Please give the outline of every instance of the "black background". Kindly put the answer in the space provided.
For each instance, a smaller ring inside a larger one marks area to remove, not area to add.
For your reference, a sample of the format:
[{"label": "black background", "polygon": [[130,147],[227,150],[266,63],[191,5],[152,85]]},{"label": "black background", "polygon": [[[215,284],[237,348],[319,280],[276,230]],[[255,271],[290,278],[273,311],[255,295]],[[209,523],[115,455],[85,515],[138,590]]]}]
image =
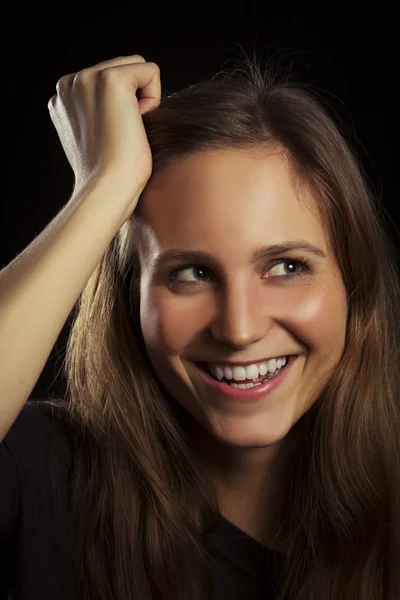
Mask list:
[{"label": "black background", "polygon": [[[292,64],[294,77],[324,90],[353,136],[363,165],[390,219],[390,235],[399,248],[399,210],[395,131],[397,123],[397,84],[398,57],[394,10],[383,4],[360,8],[335,4],[290,6],[250,3],[235,5],[214,3],[182,6],[156,3],[142,5],[110,3],[102,5],[72,4],[9,7],[10,16],[3,21],[3,34],[11,40],[3,54],[3,143],[4,147],[2,207],[0,229],[1,242],[0,267],[4,267],[34,239],[64,206],[72,193],[73,175],[48,113],[47,104],[60,77],[110,58],[138,53],[160,65],[163,90],[173,91],[216,72],[246,54],[264,57],[282,56],[282,64]],[[68,329],[68,321],[34,390],[33,396],[47,395],[60,390],[63,349]]]}]

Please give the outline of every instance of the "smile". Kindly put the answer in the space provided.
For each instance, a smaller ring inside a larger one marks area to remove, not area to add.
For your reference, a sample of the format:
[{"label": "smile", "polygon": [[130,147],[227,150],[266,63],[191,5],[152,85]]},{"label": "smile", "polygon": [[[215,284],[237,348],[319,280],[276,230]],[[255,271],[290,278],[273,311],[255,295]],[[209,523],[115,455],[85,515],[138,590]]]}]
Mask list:
[{"label": "smile", "polygon": [[265,379],[270,378],[277,375],[287,362],[287,356],[275,358],[263,362],[242,366],[238,365],[234,366],[222,365],[208,363],[207,368],[212,376],[222,382],[234,385],[237,384],[240,386],[244,385],[257,384]]},{"label": "smile", "polygon": [[[269,394],[280,386],[289,374],[297,358],[297,354],[284,357],[287,361],[281,361],[280,366],[275,368],[271,373],[268,369],[263,375],[258,371],[256,377],[248,378],[246,371],[244,378],[242,371],[235,371],[235,369],[241,369],[245,370],[244,367],[234,367],[231,378],[225,378],[226,370],[225,366],[223,376],[218,372],[219,378],[213,373],[209,363],[201,362],[194,363],[203,381],[209,389],[226,399],[240,401],[255,401]],[[215,367],[215,373],[219,367]],[[253,369],[251,373],[255,374]],[[236,379],[238,375],[240,379]]]}]

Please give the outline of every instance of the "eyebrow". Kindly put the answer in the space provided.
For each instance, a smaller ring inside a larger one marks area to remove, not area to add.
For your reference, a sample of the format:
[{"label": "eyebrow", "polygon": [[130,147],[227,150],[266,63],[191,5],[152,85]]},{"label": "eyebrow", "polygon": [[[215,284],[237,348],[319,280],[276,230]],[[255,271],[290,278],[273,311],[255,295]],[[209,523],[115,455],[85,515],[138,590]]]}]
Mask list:
[{"label": "eyebrow", "polygon": [[[304,240],[294,240],[268,246],[261,246],[253,251],[251,257],[251,264],[254,265],[263,258],[267,258],[294,251],[304,251],[314,255],[319,258],[327,258],[326,252],[320,248]],[[189,250],[182,248],[174,248],[166,250],[150,261],[151,267],[159,267],[164,264],[179,261],[203,261],[216,263],[216,259],[212,254],[205,251]]]}]

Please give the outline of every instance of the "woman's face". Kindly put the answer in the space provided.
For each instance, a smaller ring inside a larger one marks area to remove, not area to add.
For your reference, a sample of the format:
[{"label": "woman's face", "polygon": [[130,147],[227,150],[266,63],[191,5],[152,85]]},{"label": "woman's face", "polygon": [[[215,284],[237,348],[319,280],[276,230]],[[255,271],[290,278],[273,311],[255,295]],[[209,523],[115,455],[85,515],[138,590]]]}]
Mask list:
[{"label": "woman's face", "polygon": [[[192,415],[195,426],[225,446],[245,448],[265,447],[277,444],[317,399],[319,391],[340,359],[344,348],[347,314],[347,299],[340,271],[329,246],[329,240],[315,209],[316,205],[309,191],[295,184],[284,154],[260,158],[238,150],[213,150],[190,155],[169,168],[160,179],[150,181],[136,211],[141,265],[141,326],[148,355],[163,386]],[[229,361],[236,363],[260,363],[273,357],[298,355],[278,387],[255,402],[233,401],[216,391],[206,383],[196,362],[203,361],[216,364]],[[318,254],[306,249],[288,251],[252,260],[252,256],[259,247],[291,243],[300,240],[317,248]],[[178,249],[207,253],[209,258],[166,261],[165,252]],[[308,269],[296,262],[303,259],[308,260]],[[168,279],[171,268],[175,270],[174,279]]]}]

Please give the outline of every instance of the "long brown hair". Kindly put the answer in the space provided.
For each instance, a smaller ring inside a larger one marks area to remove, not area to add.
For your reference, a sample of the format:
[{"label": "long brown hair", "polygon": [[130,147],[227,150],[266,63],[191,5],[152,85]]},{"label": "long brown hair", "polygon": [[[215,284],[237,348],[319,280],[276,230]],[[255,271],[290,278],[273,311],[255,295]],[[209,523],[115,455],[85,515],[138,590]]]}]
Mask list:
[{"label": "long brown hair", "polygon": [[[400,589],[400,381],[399,372],[400,290],[394,246],[390,239],[384,213],[336,120],[316,94],[254,59],[246,59],[236,66],[175,93],[165,94],[159,107],[143,118],[153,156],[153,178],[164,172],[172,162],[192,152],[220,148],[279,148],[287,154],[295,173],[313,187],[346,287],[349,308],[345,348],[338,365],[311,408],[294,426],[288,464],[277,498],[273,542],[285,555],[278,600],[393,600]],[[63,400],[40,403],[63,415],[62,423],[69,423],[74,446],[72,491],[77,590],[79,600],[209,600],[211,596],[210,569],[212,554],[205,535],[214,528],[220,509],[215,489],[190,448],[185,426],[187,415],[162,386],[146,354],[139,321],[140,265],[133,232],[135,213],[117,233],[78,300],[67,346],[65,365],[67,390]]]}]

